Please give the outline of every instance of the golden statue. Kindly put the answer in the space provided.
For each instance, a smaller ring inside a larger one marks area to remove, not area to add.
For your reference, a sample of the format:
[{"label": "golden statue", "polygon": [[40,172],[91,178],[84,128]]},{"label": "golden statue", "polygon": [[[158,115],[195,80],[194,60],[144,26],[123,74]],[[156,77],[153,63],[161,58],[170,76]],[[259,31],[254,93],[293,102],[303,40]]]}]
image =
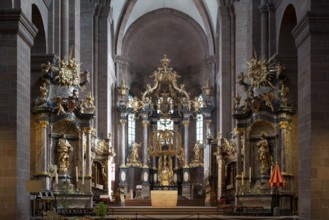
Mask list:
[{"label": "golden statue", "polygon": [[139,160],[139,156],[138,152],[140,147],[141,147],[141,142],[140,144],[136,143],[133,143],[131,147],[129,160],[128,161],[127,165],[130,166],[141,166],[141,162]]},{"label": "golden statue", "polygon": [[65,134],[62,134],[62,135],[58,142],[57,147],[57,166],[60,173],[67,173],[68,170],[70,166],[70,160],[69,155],[72,151],[72,147],[66,138]]},{"label": "golden statue", "polygon": [[261,140],[257,142],[258,152],[258,156],[257,158],[260,163],[260,173],[266,175],[268,175],[270,170],[270,168],[273,163],[273,158],[269,151],[269,147],[268,142],[265,137],[265,135],[263,132],[261,135]]},{"label": "golden statue", "polygon": [[171,165],[169,168],[167,160],[167,156],[164,156],[163,165],[164,166],[160,167],[161,163],[161,160],[159,160],[159,181],[162,186],[168,186],[172,184],[173,171]]},{"label": "golden statue", "polygon": [[198,140],[196,144],[195,144],[193,149],[194,153],[194,157],[192,162],[190,166],[193,167],[198,166],[202,166],[203,164],[203,150],[200,142]]}]

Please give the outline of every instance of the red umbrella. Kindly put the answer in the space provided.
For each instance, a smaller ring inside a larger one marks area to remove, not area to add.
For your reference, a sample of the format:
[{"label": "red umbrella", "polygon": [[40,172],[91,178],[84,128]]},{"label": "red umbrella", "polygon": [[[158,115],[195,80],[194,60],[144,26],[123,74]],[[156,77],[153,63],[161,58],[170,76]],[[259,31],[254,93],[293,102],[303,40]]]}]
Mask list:
[{"label": "red umbrella", "polygon": [[271,177],[268,183],[269,187],[285,187],[286,185],[286,183],[280,171],[280,169],[277,161],[276,163],[273,170]]}]

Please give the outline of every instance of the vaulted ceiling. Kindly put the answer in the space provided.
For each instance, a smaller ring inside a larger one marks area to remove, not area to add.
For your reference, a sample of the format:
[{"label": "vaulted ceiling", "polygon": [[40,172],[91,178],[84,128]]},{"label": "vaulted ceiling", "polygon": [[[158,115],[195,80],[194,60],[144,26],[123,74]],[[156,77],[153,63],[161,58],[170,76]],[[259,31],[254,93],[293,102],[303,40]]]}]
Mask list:
[{"label": "vaulted ceiling", "polygon": [[213,76],[206,76],[200,82],[200,75],[204,76],[207,70],[204,66],[208,57],[214,55],[214,37],[218,4],[216,0],[199,1],[185,0],[176,1],[170,0],[148,0],[126,1],[117,0],[112,1],[114,25],[116,37],[116,55],[127,57],[129,64],[129,81],[133,91],[139,92],[149,81],[148,77],[160,64],[160,60],[165,53],[172,60],[171,65],[182,77],[181,81],[198,92],[206,79]]}]

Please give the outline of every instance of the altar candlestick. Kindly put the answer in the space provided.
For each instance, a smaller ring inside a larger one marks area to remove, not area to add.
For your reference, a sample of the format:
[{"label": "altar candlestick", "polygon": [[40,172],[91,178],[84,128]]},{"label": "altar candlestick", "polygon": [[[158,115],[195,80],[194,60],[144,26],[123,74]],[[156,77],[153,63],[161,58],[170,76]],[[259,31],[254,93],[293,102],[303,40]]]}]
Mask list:
[{"label": "altar candlestick", "polygon": [[78,167],[76,165],[76,182],[78,182]]},{"label": "altar candlestick", "polygon": [[251,182],[251,171],[252,173],[251,169],[251,165],[249,168],[249,182]]},{"label": "altar candlestick", "polygon": [[242,180],[242,185],[244,185],[244,173],[243,171],[241,177],[242,175],[241,179],[242,178],[241,182]]}]

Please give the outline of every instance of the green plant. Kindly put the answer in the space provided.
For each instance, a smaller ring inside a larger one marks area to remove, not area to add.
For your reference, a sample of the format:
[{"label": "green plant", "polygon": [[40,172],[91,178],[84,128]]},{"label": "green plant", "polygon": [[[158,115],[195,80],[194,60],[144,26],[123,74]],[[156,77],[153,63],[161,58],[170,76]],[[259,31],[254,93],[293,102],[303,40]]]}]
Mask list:
[{"label": "green plant", "polygon": [[108,206],[102,202],[98,203],[94,208],[94,213],[97,215],[95,216],[100,216],[104,217],[104,216],[108,215]]}]

